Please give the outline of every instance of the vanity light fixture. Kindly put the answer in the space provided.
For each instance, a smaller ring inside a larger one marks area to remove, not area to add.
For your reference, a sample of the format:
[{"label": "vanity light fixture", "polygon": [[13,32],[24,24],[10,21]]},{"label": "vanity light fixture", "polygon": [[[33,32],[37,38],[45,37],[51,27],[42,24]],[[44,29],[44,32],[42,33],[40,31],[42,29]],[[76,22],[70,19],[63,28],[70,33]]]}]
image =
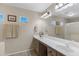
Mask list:
[{"label": "vanity light fixture", "polygon": [[55,9],[57,10],[61,10],[65,9],[70,6],[73,6],[73,3],[56,3]]},{"label": "vanity light fixture", "polygon": [[69,4],[67,3],[56,3],[55,9],[59,9]]},{"label": "vanity light fixture", "polygon": [[40,18],[45,19],[46,19],[51,16],[51,12],[49,11],[47,11],[47,12],[43,14]]}]

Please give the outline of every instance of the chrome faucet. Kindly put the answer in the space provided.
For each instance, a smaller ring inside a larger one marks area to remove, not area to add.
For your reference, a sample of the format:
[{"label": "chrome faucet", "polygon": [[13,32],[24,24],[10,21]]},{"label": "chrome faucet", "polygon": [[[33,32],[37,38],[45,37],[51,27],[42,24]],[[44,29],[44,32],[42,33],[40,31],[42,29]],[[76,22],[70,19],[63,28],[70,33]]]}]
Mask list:
[{"label": "chrome faucet", "polygon": [[41,36],[45,34],[43,32],[39,32],[39,36],[41,37],[43,37]]}]

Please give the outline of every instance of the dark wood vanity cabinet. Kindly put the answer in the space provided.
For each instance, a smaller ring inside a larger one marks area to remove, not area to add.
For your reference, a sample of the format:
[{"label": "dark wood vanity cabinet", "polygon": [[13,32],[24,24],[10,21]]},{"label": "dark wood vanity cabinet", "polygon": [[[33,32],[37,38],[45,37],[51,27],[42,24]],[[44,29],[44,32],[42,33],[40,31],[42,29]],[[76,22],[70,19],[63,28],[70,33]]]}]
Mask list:
[{"label": "dark wood vanity cabinet", "polygon": [[38,56],[39,54],[39,41],[35,38],[34,37],[31,45],[32,52],[31,50],[32,55],[34,55],[34,54]]},{"label": "dark wood vanity cabinet", "polygon": [[35,38],[33,38],[33,42],[32,47],[33,51],[32,52],[38,56],[47,56],[47,48],[43,43],[39,41]]},{"label": "dark wood vanity cabinet", "polygon": [[65,55],[61,53],[56,50],[51,48],[45,44],[41,42],[35,38],[33,38],[33,42],[32,47],[34,53],[38,56],[63,56]]},{"label": "dark wood vanity cabinet", "polygon": [[57,51],[56,57],[57,56],[65,56],[65,55]]},{"label": "dark wood vanity cabinet", "polygon": [[48,47],[47,49],[48,55],[49,56],[65,56],[65,55],[61,53],[54,49]]},{"label": "dark wood vanity cabinet", "polygon": [[56,56],[56,50],[49,48],[47,48],[47,52],[48,56]]},{"label": "dark wood vanity cabinet", "polygon": [[42,56],[47,56],[47,46],[46,46],[42,43],[40,41],[39,46],[39,55]]}]

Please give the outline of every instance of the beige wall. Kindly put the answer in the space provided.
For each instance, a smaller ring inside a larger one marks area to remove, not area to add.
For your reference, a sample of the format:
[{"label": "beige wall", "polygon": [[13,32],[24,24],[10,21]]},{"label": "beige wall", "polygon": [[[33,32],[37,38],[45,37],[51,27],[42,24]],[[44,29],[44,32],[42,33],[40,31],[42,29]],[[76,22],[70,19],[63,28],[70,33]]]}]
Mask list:
[{"label": "beige wall", "polygon": [[[41,31],[42,29],[44,33],[50,36],[54,36],[55,34],[55,25],[51,23],[55,20],[54,19],[52,16],[46,19],[41,19],[43,23],[41,24],[40,29]],[[52,14],[54,11],[54,4],[50,4],[52,5],[48,7],[47,10],[51,12]],[[45,11],[44,12],[45,14]],[[41,27],[42,27],[42,28],[41,29]]]},{"label": "beige wall", "polygon": [[[27,32],[19,32],[19,37],[15,39],[3,39],[3,35],[2,37],[3,33],[1,29],[0,34],[0,41],[5,41],[5,53],[8,54],[21,51],[28,50],[30,48],[33,36],[33,27],[35,23],[35,21],[39,20],[39,14],[35,12],[22,9],[16,7],[12,7],[4,5],[5,4],[0,4],[0,12],[2,12],[6,15],[5,18],[4,24],[9,23],[8,21],[7,23],[7,15],[16,15],[17,16],[17,20],[19,20],[20,15],[21,16],[25,16],[29,18],[29,22],[25,24],[24,24],[27,28],[28,26],[28,28]],[[21,28],[22,24],[20,23],[19,22],[19,21],[17,21],[17,24],[21,25],[20,26]],[[3,24],[0,24],[1,25],[0,28],[3,27]]]}]

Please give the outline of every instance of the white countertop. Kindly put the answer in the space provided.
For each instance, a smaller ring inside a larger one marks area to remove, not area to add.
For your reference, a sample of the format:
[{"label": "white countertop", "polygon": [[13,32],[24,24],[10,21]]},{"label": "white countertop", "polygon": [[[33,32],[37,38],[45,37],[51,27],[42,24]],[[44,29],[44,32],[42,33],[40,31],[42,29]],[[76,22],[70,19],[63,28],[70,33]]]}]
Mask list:
[{"label": "white countertop", "polygon": [[34,35],[34,39],[35,38],[40,41],[44,43],[50,47],[58,51],[67,56],[79,56],[79,42],[76,42],[63,39],[49,36],[45,35],[41,37],[38,36],[40,35]]}]

